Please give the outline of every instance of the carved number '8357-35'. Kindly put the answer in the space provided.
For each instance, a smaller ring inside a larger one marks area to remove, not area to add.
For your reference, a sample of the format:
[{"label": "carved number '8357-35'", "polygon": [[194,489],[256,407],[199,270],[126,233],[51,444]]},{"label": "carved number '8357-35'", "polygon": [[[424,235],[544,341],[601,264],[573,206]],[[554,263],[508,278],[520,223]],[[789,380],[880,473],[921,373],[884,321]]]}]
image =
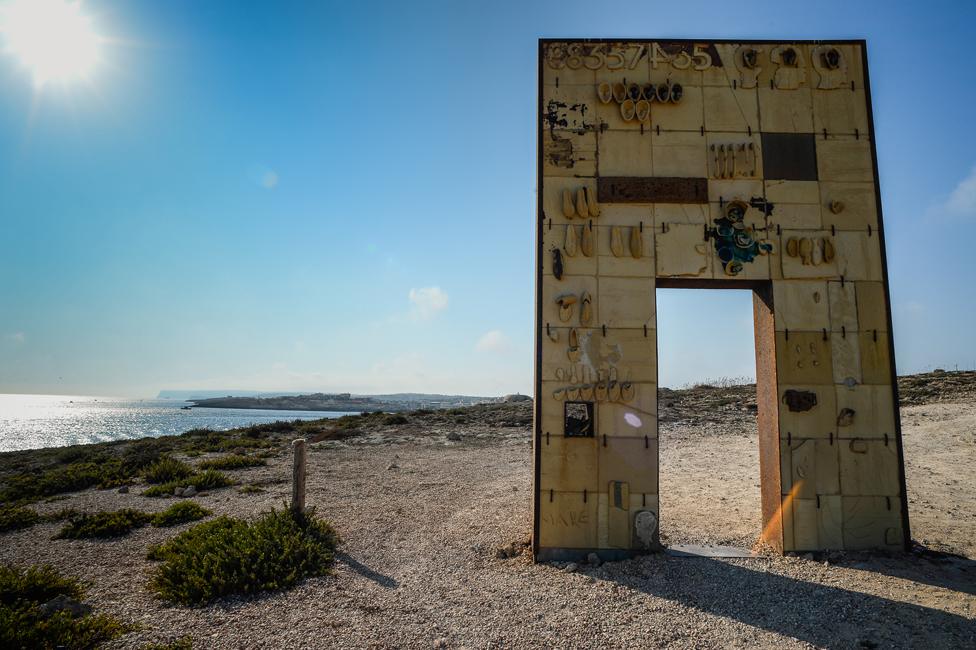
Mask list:
[{"label": "carved number '8357-35'", "polygon": [[618,47],[602,44],[586,45],[581,43],[551,44],[547,47],[545,57],[550,68],[555,69],[569,68],[574,70],[583,68],[593,70],[605,68],[609,70],[635,69],[641,61],[646,56],[655,70],[662,63],[670,64],[673,68],[681,70],[692,68],[696,70],[704,70],[712,65],[712,57],[703,45],[696,44],[689,49],[684,46],[673,54],[666,53],[656,41],[648,44],[636,44],[624,47]]}]

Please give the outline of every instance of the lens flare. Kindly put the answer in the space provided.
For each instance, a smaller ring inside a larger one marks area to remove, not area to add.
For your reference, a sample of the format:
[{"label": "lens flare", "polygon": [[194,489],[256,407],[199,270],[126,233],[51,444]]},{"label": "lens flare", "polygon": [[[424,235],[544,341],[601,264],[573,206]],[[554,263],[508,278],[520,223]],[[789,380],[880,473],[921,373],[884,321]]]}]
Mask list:
[{"label": "lens flare", "polygon": [[99,62],[102,39],[95,31],[90,17],[83,13],[80,2],[69,2],[65,0],[11,0],[0,5],[0,38],[5,52],[11,54],[31,73],[35,86],[39,87],[50,82],[67,82],[89,78]]}]

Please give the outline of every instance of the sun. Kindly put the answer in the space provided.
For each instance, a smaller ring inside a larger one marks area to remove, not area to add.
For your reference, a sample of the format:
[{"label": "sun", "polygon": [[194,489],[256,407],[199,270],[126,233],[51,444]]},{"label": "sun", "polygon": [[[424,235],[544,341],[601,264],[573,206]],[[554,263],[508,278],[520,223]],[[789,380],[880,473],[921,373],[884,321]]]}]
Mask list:
[{"label": "sun", "polygon": [[34,84],[39,87],[51,82],[69,82],[89,79],[99,63],[102,38],[95,32],[91,18],[83,13],[80,1],[56,0],[0,0],[0,38],[4,51],[14,56],[31,74]]}]

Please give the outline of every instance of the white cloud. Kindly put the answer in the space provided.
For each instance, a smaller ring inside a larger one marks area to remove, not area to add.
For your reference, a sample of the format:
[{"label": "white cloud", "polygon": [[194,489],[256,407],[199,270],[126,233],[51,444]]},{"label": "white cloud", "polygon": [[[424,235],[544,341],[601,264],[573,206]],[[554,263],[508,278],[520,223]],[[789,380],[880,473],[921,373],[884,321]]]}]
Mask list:
[{"label": "white cloud", "polygon": [[510,340],[499,330],[490,330],[480,337],[475,346],[475,349],[480,352],[507,352],[510,348]]},{"label": "white cloud", "polygon": [[411,315],[420,320],[427,320],[433,317],[436,313],[445,310],[448,304],[448,294],[438,287],[415,288],[410,289],[409,296],[409,300],[411,304]]},{"label": "white cloud", "polygon": [[24,344],[26,339],[26,335],[23,331],[6,334],[5,338],[15,344],[20,345]]},{"label": "white cloud", "polygon": [[262,186],[267,189],[272,189],[276,187],[279,181],[279,177],[277,173],[272,170],[267,170],[263,175],[261,181]]},{"label": "white cloud", "polygon": [[966,177],[962,179],[947,197],[930,206],[927,212],[928,218],[963,217],[976,218],[976,167],[974,167]]}]

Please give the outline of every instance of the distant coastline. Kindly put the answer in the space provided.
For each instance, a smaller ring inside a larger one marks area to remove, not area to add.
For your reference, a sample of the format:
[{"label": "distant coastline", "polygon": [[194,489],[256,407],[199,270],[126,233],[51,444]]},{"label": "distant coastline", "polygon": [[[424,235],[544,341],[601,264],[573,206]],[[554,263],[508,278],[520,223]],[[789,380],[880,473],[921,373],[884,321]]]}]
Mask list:
[{"label": "distant coastline", "polygon": [[427,395],[414,393],[376,396],[354,396],[349,393],[330,394],[322,393],[300,395],[282,395],[262,397],[254,396],[230,396],[188,400],[194,407],[207,408],[220,408],[341,412],[398,412],[427,408],[436,409],[467,406],[496,400],[492,398],[469,396]]}]

